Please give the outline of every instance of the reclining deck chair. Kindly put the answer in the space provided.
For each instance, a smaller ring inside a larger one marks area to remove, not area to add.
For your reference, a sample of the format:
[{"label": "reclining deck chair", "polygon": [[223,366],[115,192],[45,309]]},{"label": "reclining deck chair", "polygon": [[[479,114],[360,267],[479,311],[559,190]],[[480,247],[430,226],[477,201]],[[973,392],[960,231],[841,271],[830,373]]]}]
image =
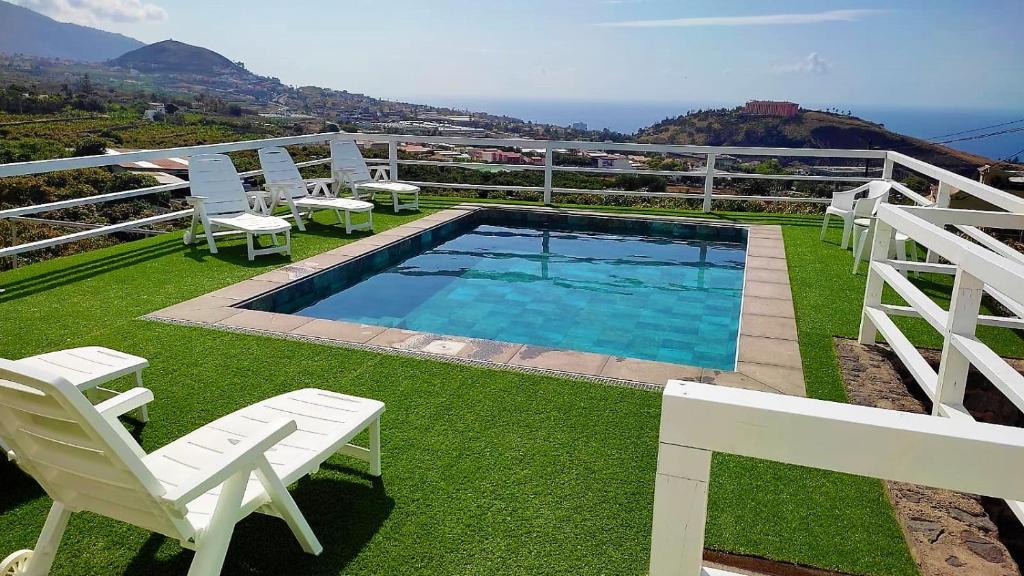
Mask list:
[{"label": "reclining deck chair", "polygon": [[[271,215],[276,205],[283,203],[288,206],[300,231],[304,231],[305,227],[300,213],[303,209],[311,219],[313,212],[319,210],[332,210],[338,215],[339,223],[344,223],[347,233],[357,230],[372,230],[372,214],[373,204],[356,199],[321,196],[309,196],[307,183],[318,184],[330,183],[330,179],[316,179],[309,182],[303,179],[297,167],[287,150],[281,147],[268,147],[259,150],[259,157],[266,183],[266,192],[263,196],[264,201],[269,194],[269,201],[264,205],[265,212]],[[353,212],[367,214],[367,222],[353,225],[350,217]]]},{"label": "reclining deck chair", "polygon": [[[9,456],[41,485],[54,502],[34,551],[17,551],[0,564],[0,574],[48,575],[71,512],[89,511],[172,537],[196,552],[188,575],[219,575],[235,524],[254,511],[283,518],[306,553],[319,554],[322,548],[286,487],[316,469],[337,451],[369,462],[372,475],[380,476],[380,418],[385,406],[380,402],[314,389],[298,390],[263,401],[223,417],[147,455],[117,420],[118,415],[152,399],[152,392],[138,387],[94,407],[70,381],[40,368],[0,359],[0,436],[10,448]],[[347,443],[362,430],[369,430],[369,449],[353,446]]]},{"label": "reclining deck chair", "polygon": [[[259,214],[253,209],[236,170],[228,156],[219,154],[195,155],[189,159],[190,196],[188,201],[194,208],[191,226],[184,234],[184,243],[191,244],[198,239],[198,226],[200,222],[211,253],[218,253],[214,237],[229,234],[245,233],[247,239],[248,258],[251,262],[256,255],[276,253],[290,254],[290,223],[280,218]],[[255,235],[271,235],[273,247],[255,249],[254,240]],[[277,234],[285,234],[284,245],[278,245]]]},{"label": "reclining deck chair", "polygon": [[[391,194],[394,212],[404,209],[419,210],[418,197],[421,188],[413,185],[396,182],[374,180],[371,176],[369,169],[355,141],[336,139],[330,142],[332,175],[334,182],[334,193],[339,196],[342,187],[349,187],[354,199],[372,198],[376,192]],[[401,202],[399,197],[412,195],[412,201]],[[386,170],[386,167],[379,167],[378,170]]]}]

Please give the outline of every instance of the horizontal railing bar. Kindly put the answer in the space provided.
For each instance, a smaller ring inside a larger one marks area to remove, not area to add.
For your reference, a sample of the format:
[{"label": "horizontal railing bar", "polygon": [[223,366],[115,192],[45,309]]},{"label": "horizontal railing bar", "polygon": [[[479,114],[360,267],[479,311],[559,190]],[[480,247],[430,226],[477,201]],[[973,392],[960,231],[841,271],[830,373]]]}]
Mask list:
[{"label": "horizontal railing bar", "polygon": [[893,181],[889,181],[890,185],[898,191],[902,195],[912,200],[921,206],[930,206],[934,204],[934,202],[922,195],[918,193],[901,183]]},{"label": "horizontal railing bar", "polygon": [[956,334],[950,334],[950,343],[960,352],[995,386],[1020,410],[1024,410],[1024,377],[986,345],[975,338]]},{"label": "horizontal railing bar", "polygon": [[127,230],[140,226],[184,218],[192,215],[192,209],[154,216],[75,233],[55,238],[41,240],[10,247],[0,249],[0,257],[11,256],[27,252],[56,246],[81,240]]},{"label": "horizontal railing bar", "polygon": [[937,331],[941,333],[945,333],[948,313],[932,300],[923,292],[915,286],[893,266],[882,261],[873,261],[871,265],[872,271],[877,272],[895,292],[915,309],[920,312],[922,317]]},{"label": "horizontal railing bar", "polygon": [[956,209],[948,208],[913,206],[904,206],[905,211],[938,226],[950,225],[971,226],[982,226],[989,228],[1016,230],[1024,230],[1024,213],[1015,213],[991,211]]},{"label": "horizontal railing bar", "polygon": [[119,200],[145,195],[155,194],[188,188],[188,182],[169,184],[92,196],[8,209],[0,211],[0,220],[8,218],[53,211],[68,208]]},{"label": "horizontal railing bar", "polygon": [[866,177],[845,177],[841,176],[807,175],[771,174],[760,174],[729,172],[724,172],[716,169],[715,174],[715,178],[739,179],[757,179],[768,180],[801,181],[838,182],[862,183],[876,180],[876,178]]},{"label": "horizontal railing bar", "polygon": [[[1011,329],[1024,329],[1024,319],[987,315],[978,315],[978,324]],[[881,304],[876,307],[891,315],[909,317],[922,318],[921,313],[911,306]]]},{"label": "horizontal railing bar", "polygon": [[659,170],[633,169],[620,169],[570,166],[553,166],[551,171],[558,172],[585,173],[593,173],[617,175],[646,175],[676,177],[706,177],[706,172],[702,171],[681,171]]},{"label": "horizontal railing bar", "polygon": [[900,207],[883,203],[878,206],[878,218],[966,271],[979,279],[987,285],[1005,294],[1013,300],[1024,303],[1024,265],[1001,256],[984,247],[966,241],[962,238],[937,226],[923,218],[931,208],[922,208]]},{"label": "horizontal railing bar", "polygon": [[[980,244],[1002,256],[1020,263],[1024,264],[1024,255],[1015,249],[997,239],[978,228],[973,226],[961,225],[955,225],[958,230],[976,241]],[[1020,218],[1024,223],[1024,215]]]},{"label": "horizontal railing bar", "polygon": [[880,150],[856,150],[834,149],[724,147],[657,144],[636,144],[597,142],[452,137],[349,133],[320,133],[308,135],[284,137],[130,152],[113,155],[101,155],[23,162],[0,165],[0,177],[24,175],[55,171],[105,166],[123,163],[164,159],[172,157],[188,157],[200,154],[224,153],[258,149],[264,147],[321,144],[333,139],[342,139],[382,143],[394,142],[436,144],[444,143],[471,146],[495,146],[517,148],[545,149],[549,146],[558,149],[634,151],[640,153],[669,153],[698,155],[723,154],[746,156],[814,157],[833,158],[885,159],[887,152]]},{"label": "horizontal railing bar", "polygon": [[[487,168],[514,171],[545,171],[544,166],[511,164],[500,164],[481,162],[455,162],[443,161],[421,160],[399,160],[396,162],[400,165],[449,167],[468,168],[466,169]],[[387,164],[387,160],[383,159],[383,164]]]},{"label": "horizontal railing bar", "polygon": [[401,180],[402,183],[408,184],[420,187],[463,189],[488,190],[501,191],[505,190],[512,191],[543,192],[544,188],[540,186],[492,185],[469,184],[459,183],[446,183],[422,181],[411,181]]},{"label": "horizontal railing bar", "polygon": [[830,204],[832,199],[824,198],[802,197],[778,196],[760,196],[732,195],[716,194],[711,196],[713,200],[732,200],[755,201],[778,202],[808,203],[819,204]]},{"label": "horizontal railing bar", "polygon": [[934,400],[937,387],[937,374],[910,341],[882,309],[866,307],[863,312],[896,354],[918,384],[930,399]]},{"label": "horizontal railing bar", "polygon": [[[31,217],[14,217],[9,219],[12,221],[57,226],[64,226],[73,228],[88,229],[102,228],[105,224],[100,224],[68,221]],[[148,229],[138,228],[124,231],[140,234],[153,235],[163,234],[164,231]]]},{"label": "horizontal railing bar", "polygon": [[1010,212],[1024,213],[1024,199],[925,162],[898,152],[890,151],[885,154],[887,159],[902,166],[940,181],[951,185],[955,188]]}]

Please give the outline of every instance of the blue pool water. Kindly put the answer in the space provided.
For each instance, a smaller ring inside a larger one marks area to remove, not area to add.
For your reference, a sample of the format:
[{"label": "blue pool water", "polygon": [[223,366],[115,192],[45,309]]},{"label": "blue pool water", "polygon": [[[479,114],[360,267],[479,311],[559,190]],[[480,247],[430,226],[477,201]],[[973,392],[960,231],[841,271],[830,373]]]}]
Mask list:
[{"label": "blue pool water", "polygon": [[742,243],[516,227],[483,224],[293,313],[305,316],[590,352],[729,370],[734,369],[744,271],[745,248]]}]

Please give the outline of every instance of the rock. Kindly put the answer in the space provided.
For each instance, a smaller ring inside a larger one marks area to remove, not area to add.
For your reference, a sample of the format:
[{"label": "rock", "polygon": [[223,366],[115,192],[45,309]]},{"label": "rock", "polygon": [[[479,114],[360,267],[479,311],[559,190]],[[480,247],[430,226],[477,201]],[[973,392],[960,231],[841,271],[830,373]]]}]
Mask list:
[{"label": "rock", "polygon": [[962,536],[962,540],[964,544],[969,550],[990,563],[997,564],[1004,562],[1006,558],[1002,547],[987,539],[972,532],[967,531]]}]

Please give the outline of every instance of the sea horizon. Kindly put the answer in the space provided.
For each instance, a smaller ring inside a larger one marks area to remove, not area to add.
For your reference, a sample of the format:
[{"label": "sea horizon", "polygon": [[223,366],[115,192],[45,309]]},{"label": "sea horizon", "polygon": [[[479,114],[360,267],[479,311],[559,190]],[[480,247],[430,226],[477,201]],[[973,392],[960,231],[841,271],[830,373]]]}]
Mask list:
[{"label": "sea horizon", "polygon": [[[683,115],[691,110],[735,107],[736,103],[712,102],[649,102],[507,99],[491,98],[451,98],[434,96],[419,99],[432,105],[513,117],[528,121],[565,126],[578,122],[586,123],[589,130],[609,130],[629,134],[665,119]],[[882,124],[892,132],[936,142],[995,132],[1008,128],[1024,128],[1024,122],[977,132],[979,128],[1024,119],[1024,109],[1016,110],[924,107],[829,105],[809,103],[801,105],[809,109],[837,108],[869,121]],[[1024,154],[1024,130],[979,139],[962,140],[945,144],[952,148],[998,160]],[[950,135],[964,131],[973,131],[965,134]]]}]

